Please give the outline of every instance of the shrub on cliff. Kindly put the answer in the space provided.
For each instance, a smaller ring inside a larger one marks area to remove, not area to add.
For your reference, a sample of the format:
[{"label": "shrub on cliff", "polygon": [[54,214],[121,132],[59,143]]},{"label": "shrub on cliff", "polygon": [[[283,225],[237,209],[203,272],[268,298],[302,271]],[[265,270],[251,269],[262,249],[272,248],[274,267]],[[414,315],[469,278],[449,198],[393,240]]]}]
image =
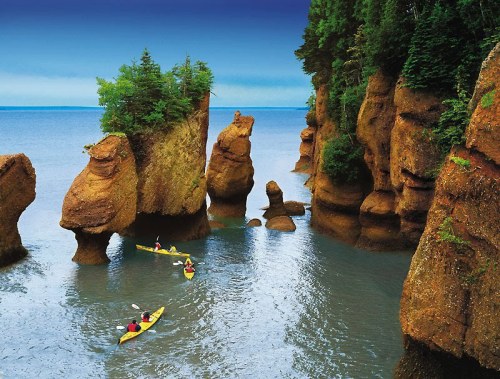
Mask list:
[{"label": "shrub on cliff", "polygon": [[323,149],[323,165],[322,170],[335,181],[352,183],[356,181],[360,174],[360,169],[363,159],[363,150],[356,141],[355,142],[349,134],[344,134],[339,137],[329,140],[325,145]]},{"label": "shrub on cliff", "polygon": [[206,93],[210,91],[213,80],[212,74],[206,63],[198,61],[193,66],[188,56],[182,65],[175,66],[171,71],[162,73],[159,65],[153,61],[147,49],[143,53],[139,64],[133,62],[131,66],[123,65],[119,70],[119,74],[114,81],[107,81],[101,78],[97,78],[99,99],[99,105],[104,106],[105,111],[101,120],[101,127],[104,132],[122,132],[128,134],[132,134],[143,131],[170,127],[177,122],[186,118],[193,110]]},{"label": "shrub on cliff", "polygon": [[458,98],[453,98],[443,101],[443,103],[447,108],[441,115],[438,123],[433,128],[433,133],[436,139],[439,148],[443,156],[449,153],[452,146],[457,145],[462,145],[465,141],[465,132],[466,128],[469,123],[470,116],[467,108],[469,100],[470,100],[464,92],[458,93]]}]

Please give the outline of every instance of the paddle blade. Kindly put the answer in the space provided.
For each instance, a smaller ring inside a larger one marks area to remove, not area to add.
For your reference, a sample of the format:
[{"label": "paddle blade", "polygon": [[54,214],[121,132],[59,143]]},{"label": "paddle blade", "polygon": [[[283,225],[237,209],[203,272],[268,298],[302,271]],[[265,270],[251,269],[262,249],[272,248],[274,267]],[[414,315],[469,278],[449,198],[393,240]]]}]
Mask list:
[{"label": "paddle blade", "polygon": [[132,307],[138,310],[142,309],[138,306],[139,305],[134,304],[131,304]]},{"label": "paddle blade", "polygon": [[116,329],[119,330],[123,330],[126,328],[123,326],[116,326]]},{"label": "paddle blade", "polygon": [[174,262],[173,265],[176,266],[182,264],[182,262]]},{"label": "paddle blade", "polygon": [[155,333],[156,333],[156,330],[148,329],[148,332]]}]

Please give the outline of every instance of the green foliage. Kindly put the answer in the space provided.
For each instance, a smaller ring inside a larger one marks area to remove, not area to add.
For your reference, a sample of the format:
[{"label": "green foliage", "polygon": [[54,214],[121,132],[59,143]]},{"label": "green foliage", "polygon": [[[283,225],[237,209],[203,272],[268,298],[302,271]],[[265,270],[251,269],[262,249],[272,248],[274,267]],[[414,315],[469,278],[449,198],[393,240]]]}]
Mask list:
[{"label": "green foliage", "polygon": [[439,237],[439,242],[445,242],[452,243],[461,247],[469,246],[470,242],[463,239],[458,236],[456,236],[454,232],[452,223],[453,221],[452,217],[446,217],[441,224],[438,229],[439,230],[437,233]]},{"label": "green foliage", "polygon": [[467,106],[470,99],[466,95],[464,92],[460,92],[457,98],[451,98],[442,102],[447,108],[440,116],[438,123],[433,128],[433,133],[439,148],[443,156],[447,154],[453,145],[462,145],[465,141],[465,132],[466,128],[469,123],[470,118]]},{"label": "green foliage", "polygon": [[438,1],[433,4],[429,3],[425,5],[422,15],[417,22],[415,32],[412,37],[407,59],[403,69],[403,75],[406,79],[407,86],[416,89],[423,89],[427,88],[451,90],[454,86],[456,73],[456,62],[460,60],[461,51],[460,47],[462,42],[459,37],[460,33],[459,28],[460,24],[454,7]]},{"label": "green foliage", "polygon": [[162,73],[159,65],[153,61],[147,49],[145,49],[141,57],[140,65],[134,62],[129,66],[124,64],[119,70],[119,74],[113,83],[97,77],[99,100],[99,105],[104,106],[105,111],[101,120],[101,127],[104,132],[121,132],[128,135],[147,130],[171,127],[175,123],[185,119],[193,110],[206,93],[210,91],[213,80],[212,74],[205,63],[199,61],[192,65],[188,56],[182,65],[173,67],[172,71]]},{"label": "green foliage", "polygon": [[466,159],[464,159],[460,157],[454,156],[450,156],[450,158],[449,159],[456,164],[466,169],[469,169],[470,167],[470,161]]},{"label": "green foliage", "polygon": [[355,182],[359,177],[363,156],[363,150],[348,134],[344,134],[339,137],[329,140],[325,145],[323,149],[323,165],[322,169],[332,180],[340,182]]},{"label": "green foliage", "polygon": [[496,90],[492,90],[484,95],[483,96],[481,99],[481,106],[484,108],[488,108],[493,105],[495,96]]},{"label": "green foliage", "polygon": [[[431,89],[436,94],[449,98],[443,103],[448,107],[432,130],[431,138],[439,145],[444,157],[453,145],[462,144],[464,140],[464,132],[469,120],[467,109],[468,94],[472,93],[482,60],[500,38],[500,2],[493,0],[417,0],[311,0],[309,12],[309,23],[304,32],[302,46],[295,52],[298,59],[302,60],[304,72],[313,75],[312,82],[316,89],[321,85],[326,85],[328,92],[327,110],[329,116],[338,127],[336,132],[343,141],[355,132],[358,112],[364,96],[368,77],[378,70],[395,77],[403,73],[408,87],[416,89]],[[487,98],[485,105],[492,101]]]}]

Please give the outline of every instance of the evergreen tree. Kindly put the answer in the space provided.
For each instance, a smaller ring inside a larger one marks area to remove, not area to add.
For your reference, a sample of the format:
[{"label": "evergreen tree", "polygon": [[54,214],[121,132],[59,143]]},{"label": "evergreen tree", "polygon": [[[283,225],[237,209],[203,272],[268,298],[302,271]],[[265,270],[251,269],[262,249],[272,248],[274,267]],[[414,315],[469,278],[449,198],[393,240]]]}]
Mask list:
[{"label": "evergreen tree", "polygon": [[123,132],[127,134],[132,134],[150,129],[167,128],[188,116],[198,104],[199,100],[210,90],[213,80],[212,72],[204,62],[197,62],[193,67],[188,56],[182,66],[175,66],[173,70],[162,74],[160,66],[154,62],[146,48],[141,57],[140,65],[133,62],[131,66],[123,65],[114,83],[97,77],[99,100],[99,105],[104,106],[105,111],[101,120],[101,126],[104,132]]}]

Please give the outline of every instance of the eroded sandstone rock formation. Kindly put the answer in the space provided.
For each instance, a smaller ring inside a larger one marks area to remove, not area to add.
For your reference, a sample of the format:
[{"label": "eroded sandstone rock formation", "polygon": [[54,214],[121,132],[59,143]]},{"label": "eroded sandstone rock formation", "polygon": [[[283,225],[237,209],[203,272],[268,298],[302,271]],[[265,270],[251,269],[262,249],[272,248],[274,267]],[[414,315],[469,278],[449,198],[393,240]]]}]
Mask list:
[{"label": "eroded sandstone rock formation", "polygon": [[294,171],[308,174],[312,173],[313,160],[314,152],[314,137],[316,129],[316,117],[311,110],[306,119],[308,126],[300,133],[301,142],[299,150],[300,154],[300,158],[296,163]]},{"label": "eroded sandstone rock formation", "polygon": [[396,249],[402,246],[403,242],[399,232],[400,219],[395,210],[395,194],[392,187],[390,175],[390,159],[391,135],[396,116],[396,109],[394,102],[395,81],[393,77],[385,75],[380,69],[376,74],[370,77],[365,96],[358,115],[358,121],[356,133],[359,141],[364,147],[364,159],[373,176],[373,191],[364,200],[360,208],[361,233],[356,245],[362,248],[374,250]]},{"label": "eroded sandstone rock formation", "polygon": [[431,94],[412,90],[404,86],[404,82],[400,80],[396,86],[394,101],[396,108],[396,118],[394,127],[391,134],[391,150],[390,154],[391,174],[391,182],[396,194],[396,212],[401,218],[400,230],[403,238],[410,244],[415,246],[418,242],[425,226],[427,216],[434,194],[434,172],[441,161],[439,149],[432,139],[431,126],[438,121],[443,109],[442,100]]},{"label": "eroded sandstone rock formation", "polygon": [[72,184],[64,200],[60,225],[75,232],[75,237],[78,243],[78,248],[73,258],[76,262],[88,264],[99,264],[109,262],[106,251],[111,235],[116,232],[121,232],[133,222],[136,216],[137,194],[136,189],[138,180],[136,171],[135,158],[127,138],[110,135],[98,143],[89,150],[90,161],[86,168],[78,175]]},{"label": "eroded sandstone rock formation", "polygon": [[355,243],[359,236],[361,228],[359,220],[359,210],[366,193],[366,183],[360,182],[353,184],[342,184],[334,183],[321,169],[323,161],[321,152],[326,141],[336,135],[336,127],[332,120],[327,116],[327,105],[328,91],[324,85],[319,87],[316,93],[316,114],[317,128],[314,140],[314,148],[313,173],[311,177],[312,186],[311,223],[314,227],[344,241]]},{"label": "eroded sandstone rock formation", "polygon": [[208,132],[208,118],[209,96],[207,95],[201,102],[197,110],[185,121],[176,125],[170,131],[157,131],[153,133],[139,134],[129,138],[136,158],[138,179],[137,192],[138,201],[137,208],[138,215],[135,221],[127,230],[127,234],[155,237],[160,234],[163,239],[187,240],[200,238],[211,233],[206,212],[206,196],[207,182],[205,174],[206,154],[206,144]]},{"label": "eroded sandstone rock formation", "polygon": [[16,262],[26,256],[27,252],[22,243],[17,226],[18,221],[22,213],[35,198],[36,175],[29,158],[23,154],[17,154],[13,155],[0,155],[0,267]]},{"label": "eroded sandstone rock formation", "polygon": [[457,357],[471,357],[485,367],[500,370],[500,341],[499,304],[500,284],[498,267],[500,255],[500,225],[498,215],[500,211],[500,199],[499,180],[500,176],[498,143],[500,136],[498,87],[500,75],[500,45],[497,45],[483,65],[471,105],[473,112],[467,133],[466,149],[454,149],[447,158],[437,180],[434,200],[427,219],[427,225],[412,260],[410,270],[404,284],[401,306],[400,317],[403,333],[409,338],[432,348],[450,353]]},{"label": "eroded sandstone rock formation", "polygon": [[206,159],[206,144],[208,132],[208,117],[209,95],[207,94],[190,117],[169,130],[163,131],[146,132],[128,137],[112,135],[108,136],[90,150],[91,159],[87,167],[75,180],[65,198],[61,226],[74,231],[78,242],[78,248],[73,260],[82,263],[95,264],[109,262],[106,251],[110,236],[116,232],[124,235],[141,236],[155,238],[185,240],[203,237],[211,231],[206,211],[206,179],[204,174]]},{"label": "eroded sandstone rock formation", "polygon": [[281,189],[275,181],[271,181],[266,184],[266,193],[269,199],[269,205],[263,215],[264,218],[269,219],[280,216],[286,216],[287,212],[283,200],[283,193]]},{"label": "eroded sandstone rock formation", "polygon": [[254,170],[250,156],[251,146],[250,138],[254,122],[254,118],[250,116],[241,116],[241,112],[237,111],[231,124],[220,133],[213,147],[212,153],[207,170],[207,188],[211,201],[208,211],[216,216],[235,217],[244,217],[246,210],[246,203],[247,197],[253,187],[254,183],[253,178]]}]

